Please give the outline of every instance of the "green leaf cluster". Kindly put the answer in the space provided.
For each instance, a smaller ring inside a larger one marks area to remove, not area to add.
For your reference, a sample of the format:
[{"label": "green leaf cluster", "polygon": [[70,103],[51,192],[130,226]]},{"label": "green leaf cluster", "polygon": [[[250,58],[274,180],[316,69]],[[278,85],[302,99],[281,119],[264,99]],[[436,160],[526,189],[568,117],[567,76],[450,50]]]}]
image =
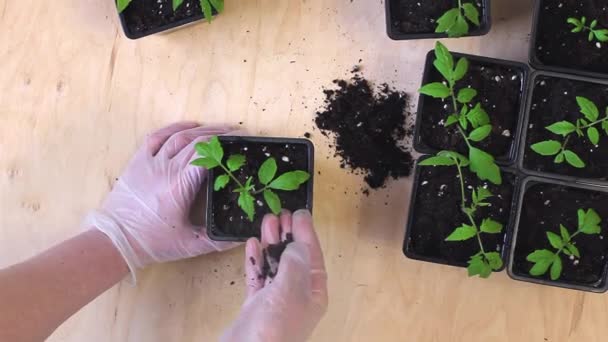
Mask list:
[{"label": "green leaf cluster", "polygon": [[309,180],[310,174],[304,171],[299,170],[286,172],[277,177],[278,167],[275,158],[269,158],[258,168],[257,178],[260,184],[259,191],[254,184],[253,177],[249,176],[244,184],[235,177],[234,173],[242,168],[246,162],[245,156],[238,154],[230,155],[224,165],[222,162],[224,158],[224,150],[217,136],[212,138],[207,142],[201,142],[196,144],[195,149],[199,157],[191,162],[192,165],[213,169],[219,167],[226,173],[220,175],[215,178],[214,187],[214,191],[218,191],[225,188],[229,184],[231,180],[237,185],[233,191],[239,194],[237,203],[242,210],[246,213],[249,220],[253,222],[255,215],[255,209],[254,204],[256,195],[262,194],[265,202],[274,214],[280,214],[282,206],[280,198],[275,190],[288,191],[294,191]]},{"label": "green leaf cluster", "polygon": [[549,231],[546,232],[548,242],[555,251],[548,249],[544,249],[536,250],[529,254],[526,259],[534,264],[529,271],[529,274],[533,276],[540,276],[545,274],[549,271],[551,280],[556,280],[560,278],[563,268],[563,263],[560,256],[562,253],[572,258],[580,259],[581,255],[579,250],[573,240],[578,234],[597,235],[602,231],[600,225],[601,219],[597,212],[593,209],[589,209],[586,211],[582,209],[577,209],[578,227],[576,233],[570,234],[567,228],[560,223],[559,234]]},{"label": "green leaf cluster", "polygon": [[579,118],[574,123],[567,121],[559,121],[545,128],[554,134],[564,136],[564,141],[550,140],[542,141],[531,145],[531,149],[535,152],[543,156],[555,156],[554,162],[559,164],[565,162],[576,168],[583,168],[587,165],[574,151],[567,149],[568,144],[574,134],[579,138],[587,137],[590,143],[595,146],[599,144],[600,138],[600,131],[597,127],[603,130],[606,135],[608,135],[608,108],[606,108],[605,117],[600,119],[600,112],[597,106],[592,101],[587,98],[578,96],[576,100],[583,117]]},{"label": "green leaf cluster", "polygon": [[469,33],[469,22],[476,26],[480,26],[479,16],[479,11],[473,3],[463,3],[459,1],[458,7],[446,11],[437,21],[436,33],[446,33],[450,37],[461,37]]},{"label": "green leaf cluster", "polygon": [[588,41],[591,42],[595,39],[601,42],[608,42],[608,29],[598,27],[598,20],[594,20],[587,26],[587,18],[584,16],[579,19],[574,17],[567,18],[567,23],[573,25],[571,32],[576,33],[584,32],[589,31],[588,36]]},{"label": "green leaf cluster", "polygon": [[[219,13],[223,12],[224,8],[224,0],[199,0],[202,12],[208,22],[211,22],[213,17],[213,8]],[[132,0],[116,0],[117,9],[120,14],[128,7]],[[183,4],[184,0],[172,0],[172,6],[174,12]]]},{"label": "green leaf cluster", "polygon": [[435,49],[435,59],[433,64],[445,80],[445,82],[435,82],[424,85],[419,89],[420,93],[434,98],[447,99],[451,97],[453,108],[453,114],[449,115],[445,122],[446,127],[456,124],[459,132],[463,137],[469,149],[470,170],[475,173],[482,180],[488,180],[495,184],[502,184],[502,179],[499,167],[496,165],[494,157],[488,153],[472,145],[475,142],[480,142],[487,138],[492,132],[492,127],[489,116],[478,102],[471,109],[469,105],[478,94],[477,90],[470,88],[462,88],[456,94],[455,89],[456,83],[464,77],[468,71],[469,65],[467,58],[461,58],[455,63],[453,56],[442,43],[437,42]]}]

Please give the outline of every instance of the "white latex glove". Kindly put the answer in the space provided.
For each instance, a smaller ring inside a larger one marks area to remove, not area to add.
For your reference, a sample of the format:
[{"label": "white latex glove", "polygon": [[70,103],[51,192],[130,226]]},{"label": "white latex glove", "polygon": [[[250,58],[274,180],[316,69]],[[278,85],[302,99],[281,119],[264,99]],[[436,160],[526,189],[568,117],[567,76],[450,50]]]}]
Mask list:
[{"label": "white latex glove", "polygon": [[[279,218],[273,215],[267,215],[262,224],[262,244],[255,238],[248,240],[246,247],[246,261],[247,297],[238,318],[225,333],[221,340],[223,342],[249,341],[254,342],[280,342],[284,341],[297,342],[307,340],[324,314],[328,305],[327,280],[323,257],[319,242],[313,227],[312,218],[307,210],[299,210],[292,215],[285,210]],[[282,255],[276,277],[271,281],[263,279],[260,275],[263,263],[262,248],[269,244],[278,244],[280,231],[282,231],[284,241],[286,234],[292,233],[294,242],[289,244]]]},{"label": "white latex glove", "polygon": [[85,227],[98,229],[109,237],[125,259],[135,282],[136,270],[153,263],[172,261],[196,256],[233,247],[239,244],[217,242],[210,240],[204,227],[195,226],[188,220],[191,206],[207,175],[207,170],[189,164],[195,157],[194,145],[199,142],[208,140],[211,136],[227,134],[230,130],[225,127],[203,127],[195,123],[183,122],[168,126],[148,136],[115,184],[112,190],[105,200],[100,210],[90,213],[85,220]]}]

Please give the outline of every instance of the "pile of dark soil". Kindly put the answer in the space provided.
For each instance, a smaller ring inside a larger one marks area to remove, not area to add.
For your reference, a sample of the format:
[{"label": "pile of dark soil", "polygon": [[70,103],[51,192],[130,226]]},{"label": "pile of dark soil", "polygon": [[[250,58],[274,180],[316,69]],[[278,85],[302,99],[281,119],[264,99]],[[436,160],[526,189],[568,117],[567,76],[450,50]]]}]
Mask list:
[{"label": "pile of dark soil", "polygon": [[336,155],[342,159],[341,168],[351,168],[354,172],[364,174],[365,182],[373,189],[384,187],[386,182],[389,177],[397,178],[409,176],[413,165],[413,159],[410,152],[402,146],[404,139],[412,135],[411,127],[406,128],[406,124],[409,114],[406,109],[408,104],[408,96],[403,92],[397,91],[385,84],[375,87],[361,75],[359,66],[352,70],[353,76],[350,80],[333,80],[338,89],[324,89],[325,101],[324,108],[316,113],[315,123],[324,135],[335,139],[334,146],[336,150]]},{"label": "pile of dark soil", "polygon": [[274,278],[276,275],[278,270],[278,266],[282,255],[286,248],[289,243],[293,242],[293,235],[288,233],[285,240],[280,242],[277,244],[271,244],[266,247],[263,251],[263,256],[264,260],[261,277],[266,278]]}]

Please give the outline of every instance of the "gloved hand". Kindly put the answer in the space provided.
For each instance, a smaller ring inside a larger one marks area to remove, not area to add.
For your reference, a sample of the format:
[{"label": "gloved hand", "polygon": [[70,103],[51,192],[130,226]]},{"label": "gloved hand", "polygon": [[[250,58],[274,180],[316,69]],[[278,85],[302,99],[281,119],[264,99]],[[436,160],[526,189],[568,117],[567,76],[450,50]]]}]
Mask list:
[{"label": "gloved hand", "polygon": [[[222,337],[221,342],[251,341],[276,342],[291,341],[295,342],[307,340],[325,312],[328,304],[327,285],[327,277],[322,253],[318,239],[313,227],[312,218],[307,210],[299,210],[292,215],[284,210],[280,218],[273,215],[267,215],[262,224],[262,244],[255,238],[248,241],[246,247],[246,261],[247,297],[237,319]],[[263,279],[260,275],[263,262],[262,250],[266,245],[279,243],[279,231],[282,231],[284,241],[286,234],[292,233],[294,241],[287,246],[280,260],[278,272],[274,280]]]},{"label": "gloved hand", "polygon": [[225,127],[204,127],[194,123],[185,122],[171,125],[151,134],[137,152],[115,184],[112,190],[105,200],[100,210],[89,214],[85,220],[85,227],[98,229],[109,237],[125,259],[135,282],[136,270],[153,263],[171,261],[227,249],[238,245],[234,243],[215,242],[209,239],[205,228],[193,225],[189,220],[189,213],[193,201],[207,175],[207,170],[189,164],[195,157],[194,145],[199,142],[208,140],[211,136],[227,134],[230,130]]}]

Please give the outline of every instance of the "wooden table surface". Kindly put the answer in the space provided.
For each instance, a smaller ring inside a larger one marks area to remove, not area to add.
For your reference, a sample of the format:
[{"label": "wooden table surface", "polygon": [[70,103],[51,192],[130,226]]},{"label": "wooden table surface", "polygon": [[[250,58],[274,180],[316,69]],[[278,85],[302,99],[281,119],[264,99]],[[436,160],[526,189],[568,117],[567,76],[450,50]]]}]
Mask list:
[{"label": "wooden table surface", "polygon": [[[297,136],[313,129],[311,120],[322,103],[322,89],[335,78],[347,76],[347,71],[361,59],[365,75],[371,80],[392,83],[411,94],[415,104],[425,55],[434,41],[392,42],[385,33],[384,3],[380,0],[275,0],[227,1],[226,10],[212,25],[200,24],[169,34],[132,41],[123,37],[112,0],[0,1],[0,267],[15,263],[77,233],[85,213],[97,207],[146,133],[177,120],[198,120],[205,123],[241,123],[251,134]],[[601,341],[608,332],[608,296],[538,286],[510,280],[504,272],[486,280],[468,278],[463,270],[405,259],[401,250],[412,179],[390,182],[390,187],[365,197],[358,193],[363,181],[339,168],[326,139],[316,132],[312,139],[316,145],[318,176],[315,183],[315,217],[329,272],[330,307],[314,335],[313,341]],[[234,251],[154,267],[143,273],[136,288],[120,283],[75,315],[53,335],[50,341],[213,341],[237,314],[244,295],[243,248]],[[531,18],[530,0],[494,0],[492,32],[485,37],[444,41],[453,50],[526,62]]]}]

